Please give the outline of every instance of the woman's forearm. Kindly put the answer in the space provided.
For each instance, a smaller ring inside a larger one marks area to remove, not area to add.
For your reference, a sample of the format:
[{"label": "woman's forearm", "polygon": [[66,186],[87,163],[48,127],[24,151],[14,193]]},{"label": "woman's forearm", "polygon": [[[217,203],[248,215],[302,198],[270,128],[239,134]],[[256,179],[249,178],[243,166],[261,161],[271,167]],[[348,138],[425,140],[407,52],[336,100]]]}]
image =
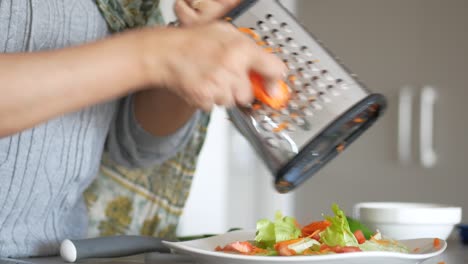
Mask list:
[{"label": "woman's forearm", "polygon": [[0,54],[0,138],[31,127],[54,117],[88,106],[116,98],[137,90],[146,85],[142,67],[139,61],[141,57],[139,49],[134,47],[138,36],[134,34],[125,35],[91,44],[55,51],[13,54]]},{"label": "woman's forearm", "polygon": [[197,108],[191,106],[182,99],[166,89],[152,89],[139,92],[134,96],[134,110],[136,119],[143,128],[148,132],[156,136],[166,136],[175,132],[185,124],[193,115],[196,109]]}]

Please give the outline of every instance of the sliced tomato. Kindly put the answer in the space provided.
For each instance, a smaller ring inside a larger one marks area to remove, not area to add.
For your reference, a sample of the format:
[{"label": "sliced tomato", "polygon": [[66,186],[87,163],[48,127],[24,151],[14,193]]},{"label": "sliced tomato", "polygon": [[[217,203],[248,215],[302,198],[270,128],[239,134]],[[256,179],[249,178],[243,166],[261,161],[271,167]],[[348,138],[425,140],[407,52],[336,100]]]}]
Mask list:
[{"label": "sliced tomato", "polygon": [[320,234],[317,234],[311,237],[311,238],[317,241],[320,241]]},{"label": "sliced tomato", "polygon": [[231,252],[243,254],[251,254],[254,250],[254,246],[248,242],[247,241],[243,242],[237,241],[238,242],[234,242],[222,248],[218,246],[215,251]]},{"label": "sliced tomato", "polygon": [[344,247],[342,248],[343,252],[344,253],[359,252],[363,251],[358,247],[348,246],[349,247]]},{"label": "sliced tomato", "polygon": [[356,230],[354,233],[354,235],[357,240],[359,244],[362,244],[366,242],[366,239],[362,231],[360,230]]},{"label": "sliced tomato", "polygon": [[292,256],[296,255],[296,252],[295,251],[291,249],[286,246],[282,246],[277,249],[278,254],[281,256]]}]

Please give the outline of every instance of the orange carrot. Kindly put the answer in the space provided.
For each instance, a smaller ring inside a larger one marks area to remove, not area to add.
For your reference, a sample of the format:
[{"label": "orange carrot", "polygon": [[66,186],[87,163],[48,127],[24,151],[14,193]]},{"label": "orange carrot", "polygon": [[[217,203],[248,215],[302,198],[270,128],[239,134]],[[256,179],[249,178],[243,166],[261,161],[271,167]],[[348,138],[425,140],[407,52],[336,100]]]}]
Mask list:
[{"label": "orange carrot", "polygon": [[439,249],[441,247],[440,240],[441,239],[435,238],[433,242],[433,244],[434,248]]},{"label": "orange carrot", "polygon": [[277,133],[282,131],[288,127],[288,124],[284,122],[284,123],[279,124],[278,127],[277,126],[274,130],[273,128],[273,132]]},{"label": "orange carrot", "polygon": [[363,123],[364,121],[364,119],[358,117],[353,120],[355,123]]},{"label": "orange carrot", "polygon": [[313,238],[319,234],[319,233],[323,231],[318,229],[316,230],[311,234],[306,237],[310,238]]},{"label": "orange carrot", "polygon": [[336,147],[337,152],[341,153],[342,152],[345,150],[345,145],[343,144],[341,144]]},{"label": "orange carrot", "polygon": [[416,253],[420,252],[420,248],[417,248],[413,249],[413,252]]},{"label": "orange carrot", "polygon": [[306,237],[312,234],[318,230],[319,232],[323,231],[330,226],[331,226],[331,223],[329,221],[325,220],[323,221],[313,222],[306,226],[301,230],[304,237],[305,235]]},{"label": "orange carrot", "polygon": [[288,78],[289,81],[291,82],[295,82],[297,80],[297,76],[293,75],[290,75]]},{"label": "orange carrot", "polygon": [[261,107],[261,105],[259,104],[253,104],[252,107],[253,110],[259,110]]},{"label": "orange carrot", "polygon": [[288,87],[286,83],[282,81],[278,81],[279,96],[271,97],[266,90],[264,86],[264,82],[262,76],[256,73],[252,72],[250,75],[250,80],[252,85],[255,98],[265,104],[275,109],[280,109],[286,106],[290,96]]},{"label": "orange carrot", "polygon": [[260,41],[261,39],[259,35],[253,30],[249,28],[242,27],[237,29],[240,31],[248,35],[257,41]]},{"label": "orange carrot", "polygon": [[298,238],[300,239],[295,239],[284,241],[279,242],[274,245],[275,250],[282,256],[291,256],[296,255],[296,252],[288,247],[290,245],[299,242],[303,240],[302,238]]}]

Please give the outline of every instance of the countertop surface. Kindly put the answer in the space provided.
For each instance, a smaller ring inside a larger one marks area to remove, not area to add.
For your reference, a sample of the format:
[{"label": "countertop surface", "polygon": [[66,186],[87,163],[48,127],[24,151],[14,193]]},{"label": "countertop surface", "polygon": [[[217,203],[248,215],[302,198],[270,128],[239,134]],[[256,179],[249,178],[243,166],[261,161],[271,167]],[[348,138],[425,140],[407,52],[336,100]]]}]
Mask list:
[{"label": "countertop surface", "polygon": [[[131,264],[135,263],[162,264],[184,264],[193,263],[185,257],[181,257],[170,259],[171,255],[167,254],[160,254],[156,253],[154,254],[140,255],[123,258],[113,259],[97,259],[82,261],[78,263],[124,264],[127,263]],[[424,262],[424,264],[438,264],[442,262],[449,264],[463,264],[468,263],[468,246],[464,245],[457,241],[448,241],[448,247],[444,254]],[[48,258],[34,259],[20,260],[0,259],[0,264],[24,263],[31,264],[66,264],[60,258],[56,257],[57,258]]]}]

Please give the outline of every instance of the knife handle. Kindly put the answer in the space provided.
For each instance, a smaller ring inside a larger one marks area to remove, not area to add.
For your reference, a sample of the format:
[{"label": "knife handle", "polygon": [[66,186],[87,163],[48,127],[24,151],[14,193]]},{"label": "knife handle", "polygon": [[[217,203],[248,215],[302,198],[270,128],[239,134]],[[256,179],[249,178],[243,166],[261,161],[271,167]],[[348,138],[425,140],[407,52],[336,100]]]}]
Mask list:
[{"label": "knife handle", "polygon": [[122,257],[140,254],[150,252],[170,253],[170,249],[163,244],[161,239],[153,237],[135,236],[113,236],[109,237],[104,237],[76,240],[72,240],[66,239],[61,243],[60,252],[62,259],[68,262],[75,262],[82,259],[93,258],[109,258]]}]

